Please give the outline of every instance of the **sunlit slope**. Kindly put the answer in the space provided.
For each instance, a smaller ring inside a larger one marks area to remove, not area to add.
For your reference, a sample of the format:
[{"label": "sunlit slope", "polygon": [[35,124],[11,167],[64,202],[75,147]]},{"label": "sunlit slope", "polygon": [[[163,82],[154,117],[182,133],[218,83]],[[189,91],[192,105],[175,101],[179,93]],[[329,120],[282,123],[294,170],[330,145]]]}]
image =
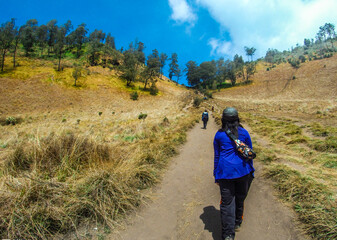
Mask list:
[{"label": "sunlit slope", "polygon": [[[45,67],[31,67],[28,66],[18,67],[18,69],[0,76],[0,114],[5,117],[10,115],[41,114],[52,112],[72,112],[91,111],[96,114],[99,112],[109,112],[118,111],[122,112],[141,111],[168,111],[169,108],[180,105],[189,92],[186,88],[178,86],[174,83],[166,79],[158,79],[156,84],[160,93],[156,96],[152,96],[147,92],[141,90],[143,83],[139,83],[133,88],[127,88],[124,81],[118,77],[120,73],[97,67],[89,68],[90,74],[78,81],[79,87],[73,87],[74,80],[71,75],[71,68],[67,69],[60,73],[47,66]],[[132,91],[137,91],[140,98],[136,101],[131,100],[130,95]],[[25,71],[25,75],[21,74]]]},{"label": "sunlit slope", "polygon": [[[245,99],[276,100],[312,100],[316,99],[321,100],[335,100],[337,95],[337,55],[336,55],[330,58],[302,63],[298,69],[293,68],[290,64],[286,63],[281,64],[272,69],[268,63],[259,63],[257,67],[257,72],[252,78],[253,84],[245,86],[228,89],[215,96],[220,97],[241,97]],[[268,67],[270,70],[266,71]]]}]

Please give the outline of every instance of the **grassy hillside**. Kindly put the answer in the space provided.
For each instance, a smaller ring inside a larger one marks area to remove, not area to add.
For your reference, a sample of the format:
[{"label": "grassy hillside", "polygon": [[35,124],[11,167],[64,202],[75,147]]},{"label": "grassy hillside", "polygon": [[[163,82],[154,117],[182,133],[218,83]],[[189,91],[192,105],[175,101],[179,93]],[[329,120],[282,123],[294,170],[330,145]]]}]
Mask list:
[{"label": "grassy hillside", "polygon": [[[191,92],[168,81],[158,79],[157,86],[160,94],[152,96],[146,91],[142,91],[137,84],[131,89],[125,87],[125,83],[118,77],[120,73],[99,67],[88,67],[85,76],[79,79],[78,87],[73,86],[71,62],[62,72],[55,71],[55,63],[48,61],[23,59],[19,59],[20,66],[13,70],[8,70],[0,75],[0,162],[1,166],[0,179],[0,238],[45,239],[63,235],[72,230],[80,237],[79,227],[97,227],[96,237],[103,235],[128,211],[139,205],[146,196],[143,190],[151,186],[159,180],[169,158],[175,154],[177,146],[185,141],[185,133],[195,122],[198,117],[196,111],[190,107],[194,96]],[[131,91],[139,91],[139,100],[133,101],[130,97]]]},{"label": "grassy hillside", "polygon": [[292,206],[298,217],[304,224],[303,228],[315,239],[337,239],[337,182],[337,81],[337,55],[330,58],[302,63],[298,69],[293,68],[287,63],[283,63],[271,69],[268,63],[260,62],[257,67],[257,72],[254,76],[253,84],[226,89],[213,95],[219,116],[223,108],[227,106],[233,106],[239,109],[243,123],[253,135],[254,147],[258,156],[256,160],[265,163],[264,172],[266,177],[270,178],[275,182],[275,186],[281,197]]}]

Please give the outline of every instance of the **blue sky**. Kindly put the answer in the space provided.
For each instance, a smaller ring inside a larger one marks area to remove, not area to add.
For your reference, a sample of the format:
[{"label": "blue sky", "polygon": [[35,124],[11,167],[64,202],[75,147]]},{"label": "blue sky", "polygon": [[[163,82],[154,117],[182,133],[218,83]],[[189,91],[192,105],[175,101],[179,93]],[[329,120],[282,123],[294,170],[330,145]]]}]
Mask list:
[{"label": "blue sky", "polygon": [[314,38],[318,28],[328,22],[337,25],[337,0],[331,0],[118,0],[98,0],[94,1],[62,0],[55,1],[33,0],[0,0],[0,5],[3,10],[0,16],[0,23],[4,23],[12,18],[17,18],[17,25],[21,26],[28,20],[34,18],[38,20],[39,25],[44,24],[53,19],[57,19],[59,26],[71,19],[74,27],[85,22],[90,32],[96,29],[100,29],[107,33],[111,33],[115,38],[117,48],[127,48],[131,42],[137,39],[145,44],[145,52],[147,56],[154,48],[170,56],[175,51],[178,55],[178,63],[183,70],[187,61],[193,60],[199,63],[222,57],[231,59],[237,53],[246,57],[244,53],[244,46],[253,47],[257,49],[255,58],[264,56],[269,47],[281,50],[287,50],[298,43],[302,45],[304,38]]}]

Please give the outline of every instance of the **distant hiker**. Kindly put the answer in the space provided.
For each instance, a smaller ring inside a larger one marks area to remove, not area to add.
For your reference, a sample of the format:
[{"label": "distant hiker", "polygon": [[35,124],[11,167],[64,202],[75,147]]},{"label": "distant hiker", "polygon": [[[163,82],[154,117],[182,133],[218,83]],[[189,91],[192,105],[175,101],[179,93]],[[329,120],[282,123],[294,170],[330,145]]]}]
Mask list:
[{"label": "distant hiker", "polygon": [[214,106],[212,106],[212,113],[214,110]]},{"label": "distant hiker", "polygon": [[202,115],[203,127],[205,130],[206,128],[209,117],[207,110],[205,108],[205,110]]},{"label": "distant hiker", "polygon": [[253,167],[253,161],[251,160],[246,161],[238,155],[235,144],[227,134],[225,131],[228,129],[240,140],[247,144],[252,149],[252,143],[248,131],[243,128],[240,122],[237,110],[234,108],[231,107],[224,109],[222,117],[222,128],[216,133],[213,144],[214,146],[214,170],[213,174],[216,182],[220,187],[221,200],[220,204],[220,208],[222,228],[222,240],[234,240],[235,232],[240,226],[243,219],[244,201],[248,193],[249,188],[254,176],[253,174],[255,170]]}]

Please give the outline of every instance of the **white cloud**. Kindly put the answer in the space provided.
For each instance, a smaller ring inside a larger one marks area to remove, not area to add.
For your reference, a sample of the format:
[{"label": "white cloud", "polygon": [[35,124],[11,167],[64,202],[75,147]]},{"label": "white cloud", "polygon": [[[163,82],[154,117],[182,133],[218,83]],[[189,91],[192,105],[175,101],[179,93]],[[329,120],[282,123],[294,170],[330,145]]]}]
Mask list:
[{"label": "white cloud", "polygon": [[173,12],[172,13],[171,18],[175,21],[181,24],[182,23],[188,23],[192,25],[194,24],[197,19],[197,17],[195,13],[193,11],[191,7],[187,2],[186,0],[169,0],[169,4]]},{"label": "white cloud", "polygon": [[319,28],[327,22],[337,24],[337,16],[335,12],[337,8],[337,0],[238,0],[195,0],[198,5],[207,9],[212,17],[219,23],[222,31],[228,31],[231,38],[229,44],[228,40],[215,39],[214,37],[209,40],[209,44],[212,48],[211,54],[216,55],[228,55],[232,56],[236,53],[244,55],[244,46],[253,47],[257,48],[256,57],[264,56],[268,48],[274,48],[282,51],[290,48],[298,43],[302,45],[304,38],[314,38]]}]

